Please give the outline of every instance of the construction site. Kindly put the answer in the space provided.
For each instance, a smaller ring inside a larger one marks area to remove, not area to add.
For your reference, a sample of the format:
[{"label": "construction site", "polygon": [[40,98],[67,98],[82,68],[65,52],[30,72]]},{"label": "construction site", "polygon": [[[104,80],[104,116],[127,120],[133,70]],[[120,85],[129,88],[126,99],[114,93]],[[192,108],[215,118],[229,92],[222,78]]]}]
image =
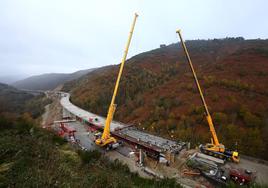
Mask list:
[{"label": "construction site", "polygon": [[259,183],[267,183],[268,164],[264,161],[248,157],[240,157],[239,163],[235,163],[231,161],[225,160],[205,154],[198,148],[190,148],[190,143],[180,141],[176,141],[164,138],[139,130],[133,125],[128,125],[120,122],[112,121],[110,134],[118,141],[110,147],[100,147],[95,144],[96,137],[102,133],[104,128],[105,118],[84,110],[71,103],[69,99],[70,94],[61,92],[50,93],[61,103],[61,113],[62,119],[55,121],[49,125],[49,129],[56,131],[58,135],[63,137],[81,150],[98,150],[108,157],[112,160],[118,159],[123,163],[128,165],[133,172],[138,172],[141,176],[149,178],[155,177],[156,178],[175,178],[180,184],[191,187],[201,186],[206,187],[221,185],[226,185],[231,181],[235,181],[238,185],[242,185],[256,182]]},{"label": "construction site", "polygon": [[[134,125],[130,125],[119,122],[113,120],[113,116],[116,109],[115,101],[123,69],[138,14],[135,14],[130,33],[124,53],[114,90],[111,102],[107,113],[107,117],[103,117],[80,108],[70,102],[70,94],[58,91],[47,94],[53,97],[60,102],[61,107],[62,119],[55,120],[49,127],[58,134],[83,150],[98,150],[113,160],[118,159],[123,163],[127,164],[131,171],[137,172],[142,176],[150,178],[152,177],[161,178],[175,178],[179,183],[185,187],[214,187],[227,185],[231,182],[240,185],[251,185],[256,182],[259,184],[267,184],[268,170],[268,165],[266,161],[256,159],[240,155],[239,151],[225,148],[224,144],[219,140],[200,85],[198,80],[186,46],[183,40],[180,30],[176,30],[193,76],[194,82],[199,93],[203,105],[208,126],[208,130],[211,134],[211,142],[206,144],[202,144],[197,148],[192,148],[191,143],[179,140],[174,140],[160,137],[138,129]],[[48,128],[48,124],[43,127]]]}]

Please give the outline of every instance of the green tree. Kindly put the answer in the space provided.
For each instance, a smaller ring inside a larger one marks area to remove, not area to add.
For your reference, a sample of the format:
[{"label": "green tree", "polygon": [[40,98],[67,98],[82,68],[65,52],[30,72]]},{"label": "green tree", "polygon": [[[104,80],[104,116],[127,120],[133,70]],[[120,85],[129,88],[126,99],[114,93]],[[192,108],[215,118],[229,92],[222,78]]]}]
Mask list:
[{"label": "green tree", "polygon": [[217,125],[226,124],[228,120],[228,117],[225,113],[221,112],[217,112],[213,113],[213,119],[215,124]]}]

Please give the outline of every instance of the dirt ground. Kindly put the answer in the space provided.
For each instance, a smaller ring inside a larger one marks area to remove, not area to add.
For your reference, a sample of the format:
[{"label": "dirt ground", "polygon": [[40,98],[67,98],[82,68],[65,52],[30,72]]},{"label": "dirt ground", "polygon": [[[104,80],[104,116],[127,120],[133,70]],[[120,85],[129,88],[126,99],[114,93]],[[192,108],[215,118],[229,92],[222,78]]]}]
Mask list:
[{"label": "dirt ground", "polygon": [[45,108],[45,112],[42,116],[42,121],[41,126],[44,127],[44,126],[48,127],[52,125],[54,121],[63,119],[62,118],[62,108],[61,106],[58,98],[54,96],[53,96],[50,98],[54,101],[52,103],[47,105]]},{"label": "dirt ground", "polygon": [[122,155],[115,150],[114,151],[110,151],[105,153],[105,154],[109,159],[113,160],[113,161],[117,159],[124,164],[128,165],[129,168],[131,172],[137,172],[140,176],[146,178],[150,178],[150,179],[153,177],[147,174],[143,171],[142,172],[141,168],[136,165],[135,161],[129,158]]},{"label": "dirt ground", "polygon": [[43,115],[42,114],[42,119],[41,126],[44,127],[45,126],[49,116],[50,105],[52,104],[49,104],[45,106],[45,111]]}]

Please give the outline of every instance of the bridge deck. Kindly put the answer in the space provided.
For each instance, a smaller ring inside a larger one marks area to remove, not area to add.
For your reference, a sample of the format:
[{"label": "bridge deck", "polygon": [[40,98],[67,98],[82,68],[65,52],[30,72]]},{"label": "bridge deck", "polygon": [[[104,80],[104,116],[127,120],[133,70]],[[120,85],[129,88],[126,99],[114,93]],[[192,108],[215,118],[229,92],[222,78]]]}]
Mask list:
[{"label": "bridge deck", "polygon": [[[118,138],[126,141],[136,145],[139,145],[144,148],[159,153],[163,153],[168,152],[177,153],[185,147],[186,143],[182,142],[178,142],[167,139],[157,136],[138,130],[130,125],[129,125],[115,121],[111,122],[111,134]],[[62,98],[61,99],[61,104],[63,108],[73,115],[90,125],[103,129],[105,124],[105,118],[103,117],[87,111],[80,108],[71,103],[69,99],[71,94],[65,93],[61,93]]]}]

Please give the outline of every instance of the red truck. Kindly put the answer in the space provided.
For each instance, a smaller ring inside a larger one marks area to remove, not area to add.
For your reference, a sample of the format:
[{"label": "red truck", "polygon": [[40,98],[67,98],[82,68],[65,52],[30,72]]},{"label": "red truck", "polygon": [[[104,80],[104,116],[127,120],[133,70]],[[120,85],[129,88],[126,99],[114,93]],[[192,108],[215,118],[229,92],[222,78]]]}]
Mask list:
[{"label": "red truck", "polygon": [[67,126],[63,123],[60,123],[60,129],[58,133],[58,135],[63,137],[67,135],[68,138],[66,139],[72,140],[70,141],[74,142],[76,141],[75,136],[75,134],[73,134],[77,131],[75,129]]},{"label": "red truck", "polygon": [[255,181],[256,177],[256,173],[253,172],[245,169],[230,169],[229,174],[231,179],[235,182],[240,185],[247,185]]}]

